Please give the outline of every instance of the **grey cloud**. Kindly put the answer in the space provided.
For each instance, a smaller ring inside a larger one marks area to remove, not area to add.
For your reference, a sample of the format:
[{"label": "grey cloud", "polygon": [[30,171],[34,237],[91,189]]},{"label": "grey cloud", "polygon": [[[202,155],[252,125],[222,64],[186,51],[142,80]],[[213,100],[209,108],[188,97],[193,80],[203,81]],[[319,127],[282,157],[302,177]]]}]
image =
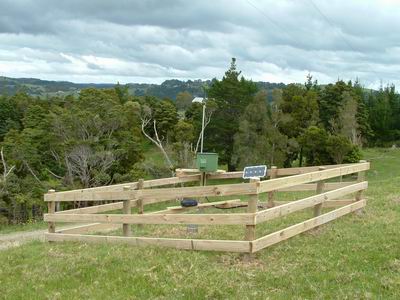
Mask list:
[{"label": "grey cloud", "polygon": [[[400,5],[393,1],[366,1],[360,2],[340,0],[264,1],[259,0],[171,1],[119,1],[93,0],[89,1],[17,0],[2,0],[0,4],[0,76],[42,76],[46,79],[109,81],[127,82],[131,80],[158,81],[168,78],[190,79],[220,77],[229,64],[230,57],[237,57],[239,66],[245,76],[258,80],[296,81],[302,83],[307,72],[313,72],[322,81],[359,78],[369,85],[377,84],[381,79],[385,82],[398,82],[397,73],[400,67],[400,34],[397,30],[400,26]],[[313,2],[321,10],[322,14],[314,7]]]}]

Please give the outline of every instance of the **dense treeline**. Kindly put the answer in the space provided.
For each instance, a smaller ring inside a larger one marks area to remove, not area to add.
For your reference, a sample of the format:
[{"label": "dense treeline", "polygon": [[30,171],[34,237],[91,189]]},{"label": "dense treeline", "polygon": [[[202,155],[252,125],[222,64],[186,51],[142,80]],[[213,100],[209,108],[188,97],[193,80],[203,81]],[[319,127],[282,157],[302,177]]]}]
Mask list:
[{"label": "dense treeline", "polygon": [[[129,93],[128,86],[117,85],[109,89],[84,89],[76,96],[36,98],[19,91],[15,96],[0,96],[0,145],[1,149],[0,210],[0,223],[27,221],[43,213],[43,193],[50,188],[58,190],[96,186],[136,180],[141,177],[157,177],[170,175],[176,167],[192,167],[195,155],[199,148],[202,113],[202,103],[192,103],[193,96],[188,92],[179,92],[176,101],[148,96],[134,96]],[[205,150],[219,153],[220,162],[232,170],[251,164],[262,164],[284,166],[355,162],[361,158],[360,148],[364,146],[391,146],[400,140],[400,99],[393,86],[382,88],[377,91],[367,90],[357,83],[339,81],[322,87],[308,75],[306,84],[291,84],[268,93],[251,81],[245,79],[236,68],[235,59],[221,80],[213,79],[205,89],[207,94],[206,111]],[[165,164],[154,165],[145,160],[148,144],[153,144],[162,153]]]}]

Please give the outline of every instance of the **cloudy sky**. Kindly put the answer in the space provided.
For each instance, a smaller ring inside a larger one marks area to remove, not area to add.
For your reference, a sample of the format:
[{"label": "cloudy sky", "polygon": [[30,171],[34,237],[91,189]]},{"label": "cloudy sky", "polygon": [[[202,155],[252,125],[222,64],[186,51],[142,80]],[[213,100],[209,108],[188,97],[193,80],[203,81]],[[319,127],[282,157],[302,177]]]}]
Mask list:
[{"label": "cloudy sky", "polygon": [[51,80],[66,80],[76,82],[146,82],[159,83],[168,78],[189,79],[201,79],[220,78],[229,65],[231,57],[237,58],[239,68],[246,77],[258,81],[283,82],[304,82],[306,74],[310,72],[323,84],[340,78],[345,80],[359,78],[364,85],[370,87],[391,83],[400,84],[400,0],[371,1],[367,0],[279,0],[198,0],[135,0],[58,0],[0,0],[0,76],[19,77],[32,77]]}]

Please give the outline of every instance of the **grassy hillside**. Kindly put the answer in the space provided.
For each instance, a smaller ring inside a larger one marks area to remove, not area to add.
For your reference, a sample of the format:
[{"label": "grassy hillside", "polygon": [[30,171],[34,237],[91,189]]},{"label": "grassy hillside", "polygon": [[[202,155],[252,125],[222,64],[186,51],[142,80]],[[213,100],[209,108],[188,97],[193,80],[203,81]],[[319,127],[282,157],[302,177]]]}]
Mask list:
[{"label": "grassy hillside", "polygon": [[[364,214],[347,216],[323,226],[319,230],[303,234],[260,252],[253,263],[244,263],[240,254],[181,251],[156,247],[140,248],[125,246],[92,245],[72,243],[56,244],[31,243],[21,247],[0,252],[0,276],[1,296],[8,299],[23,299],[27,298],[72,299],[86,298],[93,299],[202,299],[206,298],[217,299],[369,299],[400,299],[400,195],[399,190],[400,168],[400,150],[372,150],[365,151],[365,158],[371,161],[372,168],[367,177],[371,184],[367,194],[369,201]],[[243,227],[221,227],[210,231],[200,227],[199,236],[219,236],[224,239],[243,236]],[[286,218],[281,222],[266,223],[265,227],[258,229],[261,234],[292,224],[312,214],[310,210]],[[185,235],[185,227],[172,230],[168,227],[163,227],[155,233],[167,232],[169,236]],[[154,227],[145,227],[140,234],[155,234]],[[293,197],[286,194],[284,198]]]}]

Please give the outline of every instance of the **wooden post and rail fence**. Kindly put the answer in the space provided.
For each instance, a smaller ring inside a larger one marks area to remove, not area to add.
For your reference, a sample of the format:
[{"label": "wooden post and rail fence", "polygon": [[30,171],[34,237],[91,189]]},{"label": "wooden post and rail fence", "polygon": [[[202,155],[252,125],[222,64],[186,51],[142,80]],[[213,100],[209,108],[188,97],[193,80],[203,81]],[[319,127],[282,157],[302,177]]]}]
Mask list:
[{"label": "wooden post and rail fence", "polygon": [[[48,204],[48,212],[43,219],[49,223],[46,239],[53,242],[62,241],[75,241],[99,243],[124,243],[139,246],[156,245],[191,250],[206,250],[253,253],[306,231],[320,226],[352,212],[365,208],[366,202],[362,193],[368,188],[368,183],[365,179],[365,173],[370,167],[369,162],[361,161],[354,164],[332,165],[312,167],[288,168],[272,168],[268,170],[268,179],[262,180],[255,178],[243,183],[210,185],[203,186],[171,187],[179,184],[201,182],[204,178],[197,170],[177,170],[178,177],[151,180],[69,191],[57,192],[51,189],[43,198]],[[131,232],[131,224],[142,226],[146,224],[188,224],[213,225],[244,225],[245,233],[242,240],[215,240],[150,237],[140,237]],[[314,209],[314,214],[312,218],[273,233],[257,238],[256,231],[257,225],[308,208]],[[146,205],[185,198],[222,197],[228,196],[247,196],[246,200],[235,199],[203,203],[195,207],[172,206],[160,211],[145,212]],[[248,206],[245,213],[212,213],[190,214],[193,208],[222,207],[227,208],[242,205]],[[115,201],[115,202],[55,212],[56,202],[75,202],[77,201],[95,202],[102,201]],[[314,191],[317,194],[295,201],[277,201],[275,195],[281,192]],[[206,176],[207,180],[214,179],[219,180],[243,177],[243,172],[217,172]],[[122,227],[122,236],[92,235],[88,233],[115,230]],[[56,222],[84,223],[83,225],[57,231]],[[353,174],[357,175],[357,181],[332,182],[331,178],[339,178]],[[266,194],[266,203],[260,201],[261,194]],[[132,207],[137,207],[138,213],[132,214]],[[106,213],[122,209],[122,213]],[[323,208],[334,208],[324,213]],[[343,197],[353,194],[351,199]],[[260,206],[265,208],[258,210]]]}]

